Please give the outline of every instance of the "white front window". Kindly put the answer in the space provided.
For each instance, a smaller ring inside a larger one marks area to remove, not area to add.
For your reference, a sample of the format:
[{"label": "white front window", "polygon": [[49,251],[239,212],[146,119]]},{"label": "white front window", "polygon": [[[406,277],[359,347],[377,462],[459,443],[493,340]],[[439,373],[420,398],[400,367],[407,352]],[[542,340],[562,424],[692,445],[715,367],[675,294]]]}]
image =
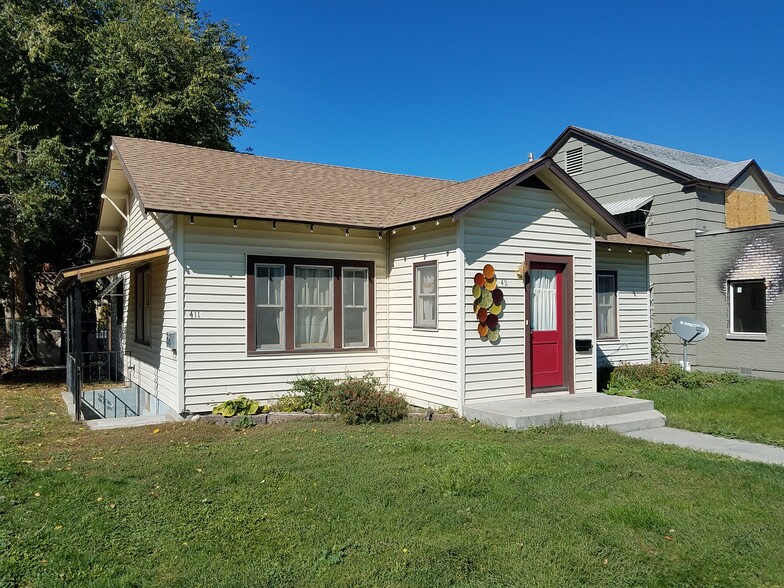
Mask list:
[{"label": "white front window", "polygon": [[326,347],[330,348],[334,346],[333,311],[333,266],[302,266],[298,265],[294,267],[295,291],[294,310],[295,318],[295,329],[294,348],[319,348]]},{"label": "white front window", "polygon": [[368,272],[367,268],[359,268],[343,267],[342,272],[342,288],[343,322],[342,326],[343,334],[343,347],[367,347],[369,338]]},{"label": "white front window", "polygon": [[255,322],[256,350],[285,348],[285,267],[281,265],[255,264],[255,305],[256,309]]},{"label": "white front window", "polygon": [[434,261],[414,265],[414,328],[437,329],[437,263]]}]

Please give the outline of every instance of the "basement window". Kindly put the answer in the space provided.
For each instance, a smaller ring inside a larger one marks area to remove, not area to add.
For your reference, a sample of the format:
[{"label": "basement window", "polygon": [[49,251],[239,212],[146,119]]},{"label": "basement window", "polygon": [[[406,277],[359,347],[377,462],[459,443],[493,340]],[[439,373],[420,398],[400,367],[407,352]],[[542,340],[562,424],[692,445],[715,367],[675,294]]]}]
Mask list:
[{"label": "basement window", "polygon": [[766,334],[766,291],[765,280],[755,280],[729,281],[730,294],[729,307],[729,318],[730,334]]}]

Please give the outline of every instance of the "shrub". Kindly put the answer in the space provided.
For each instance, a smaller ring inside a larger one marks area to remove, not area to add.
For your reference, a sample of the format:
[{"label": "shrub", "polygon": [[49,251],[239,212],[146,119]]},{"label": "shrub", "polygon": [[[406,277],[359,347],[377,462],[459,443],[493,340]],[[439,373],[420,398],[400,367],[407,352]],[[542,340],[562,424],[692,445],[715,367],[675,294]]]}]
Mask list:
[{"label": "shrub", "polygon": [[349,376],[343,381],[336,384],[324,407],[332,412],[340,413],[345,422],[349,424],[358,424],[374,422],[385,423],[397,421],[407,417],[409,408],[408,404],[401,394],[385,390],[378,378],[369,373],[360,378]]},{"label": "shrub", "polygon": [[277,401],[277,410],[284,412],[299,412],[310,409],[316,412],[321,411],[327,400],[333,393],[336,385],[336,381],[323,377],[317,377],[312,376],[300,376],[291,383],[291,392],[281,397]]},{"label": "shrub", "polygon": [[609,390],[627,390],[634,389],[647,390],[680,388],[685,389],[703,388],[720,384],[733,384],[742,382],[745,378],[734,372],[719,373],[694,371],[688,372],[683,370],[679,365],[654,362],[650,364],[638,365],[624,365],[616,366],[611,372],[608,386]]},{"label": "shrub", "polygon": [[213,408],[213,414],[220,414],[225,417],[231,417],[237,415],[250,415],[257,414],[262,408],[258,402],[250,400],[244,396],[240,396],[240,397],[223,402]]},{"label": "shrub", "polygon": [[651,357],[656,362],[662,362],[666,361],[669,355],[667,346],[664,342],[665,336],[671,332],[669,324],[665,324],[651,331]]}]

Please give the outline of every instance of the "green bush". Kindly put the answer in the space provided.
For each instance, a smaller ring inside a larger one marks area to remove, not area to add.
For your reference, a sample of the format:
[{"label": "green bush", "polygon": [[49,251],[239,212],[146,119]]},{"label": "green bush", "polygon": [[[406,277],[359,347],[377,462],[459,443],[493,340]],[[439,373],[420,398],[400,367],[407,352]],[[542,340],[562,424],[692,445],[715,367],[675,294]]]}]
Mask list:
[{"label": "green bush", "polygon": [[378,378],[369,373],[360,378],[349,376],[343,381],[337,384],[325,404],[325,408],[330,411],[340,413],[345,422],[349,424],[358,424],[375,422],[386,423],[397,421],[407,417],[409,409],[408,404],[402,395],[385,389]]},{"label": "green bush", "polygon": [[282,412],[299,412],[310,409],[317,413],[322,410],[326,401],[333,393],[336,385],[336,381],[324,377],[306,376],[300,376],[291,383],[291,392],[281,397],[277,400],[276,409]]},{"label": "green bush", "polygon": [[677,388],[682,389],[704,388],[720,384],[733,384],[742,382],[745,378],[734,372],[716,372],[684,371],[679,365],[654,362],[650,364],[638,365],[621,365],[614,368],[609,376],[608,391],[617,391],[637,389],[642,390],[669,389]]},{"label": "green bush", "polygon": [[651,331],[651,357],[656,362],[662,362],[666,361],[669,355],[668,349],[664,341],[665,336],[671,332],[669,324],[665,324]]}]

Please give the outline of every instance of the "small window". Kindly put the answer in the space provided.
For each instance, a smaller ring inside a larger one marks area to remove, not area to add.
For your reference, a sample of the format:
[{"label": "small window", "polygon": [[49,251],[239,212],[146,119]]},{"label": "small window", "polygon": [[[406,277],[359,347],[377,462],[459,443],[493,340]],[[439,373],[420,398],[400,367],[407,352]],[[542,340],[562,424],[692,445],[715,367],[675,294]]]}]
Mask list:
[{"label": "small window", "polygon": [[764,280],[746,280],[744,281],[733,281],[729,283],[730,289],[730,333],[753,333],[762,334],[766,333],[766,288]]},{"label": "small window", "polygon": [[368,279],[368,268],[359,268],[343,267],[342,274],[343,334],[343,347],[368,347],[369,333]]},{"label": "small window", "polygon": [[414,328],[437,329],[437,261],[414,264]]},{"label": "small window", "polygon": [[135,342],[146,345],[150,345],[151,318],[150,271],[150,267],[147,266],[136,270],[135,275],[135,289],[134,293],[135,301]]},{"label": "small window", "polygon": [[281,265],[255,264],[255,338],[257,350],[282,349],[285,345],[285,266]]},{"label": "small window", "polygon": [[618,339],[618,323],[617,319],[618,315],[617,300],[617,272],[602,271],[597,273],[596,280],[596,307],[597,339]]},{"label": "small window", "polygon": [[333,295],[333,266],[295,266],[294,270],[295,286],[295,348],[330,348],[334,346]]},{"label": "small window", "polygon": [[578,174],[583,172],[583,146],[573,149],[565,151],[565,169],[566,173],[571,175]]}]

